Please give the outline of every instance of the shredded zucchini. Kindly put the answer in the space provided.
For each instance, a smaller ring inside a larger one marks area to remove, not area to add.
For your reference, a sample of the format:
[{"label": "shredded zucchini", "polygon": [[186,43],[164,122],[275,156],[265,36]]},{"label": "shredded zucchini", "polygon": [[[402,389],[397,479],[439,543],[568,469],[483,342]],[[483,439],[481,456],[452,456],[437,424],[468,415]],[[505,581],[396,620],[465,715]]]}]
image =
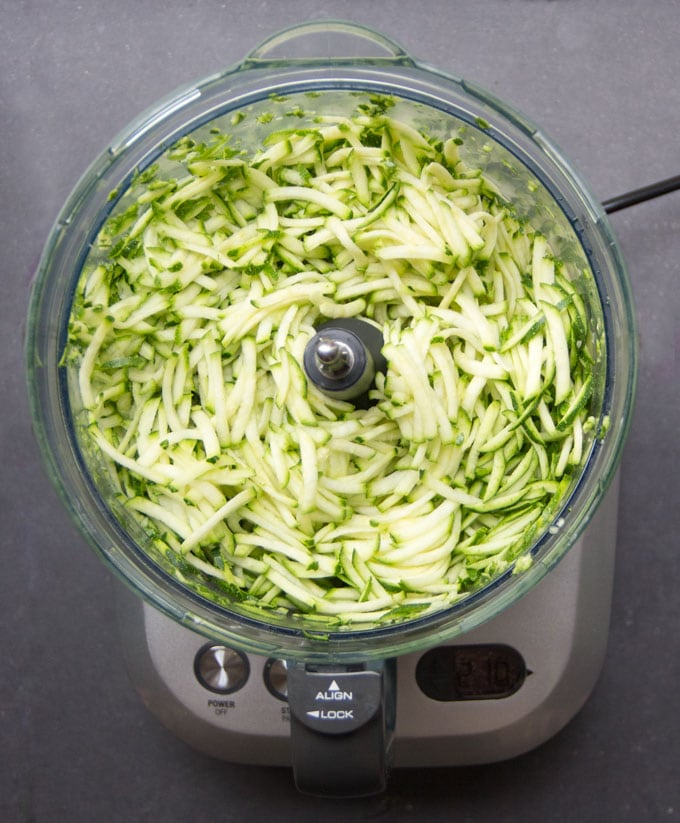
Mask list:
[{"label": "shredded zucchini", "polygon": [[[259,149],[247,155],[216,129],[206,143],[185,137],[166,154],[182,173],[168,179],[154,166],[134,181],[132,203],[109,219],[96,240],[97,263],[86,268],[76,293],[63,363],[74,375],[73,392],[84,443],[105,457],[124,507],[148,534],[148,550],[162,554],[185,582],[196,575],[247,608],[298,615],[340,626],[395,621],[448,606],[513,565],[527,568],[526,550],[550,523],[584,460],[593,437],[592,362],[597,346],[572,269],[555,258],[546,237],[517,216],[483,173],[460,160],[459,136],[442,142],[390,116],[388,104],[269,134]],[[382,330],[387,370],[377,376],[367,411],[328,397],[307,381],[301,357],[317,326],[330,318],[361,316]]]}]

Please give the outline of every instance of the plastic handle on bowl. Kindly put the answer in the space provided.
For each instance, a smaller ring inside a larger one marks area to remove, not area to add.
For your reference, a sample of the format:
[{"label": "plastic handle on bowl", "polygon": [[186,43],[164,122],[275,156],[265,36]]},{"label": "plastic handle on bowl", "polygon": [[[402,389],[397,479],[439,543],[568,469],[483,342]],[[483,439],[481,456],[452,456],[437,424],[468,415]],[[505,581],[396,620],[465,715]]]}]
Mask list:
[{"label": "plastic handle on bowl", "polygon": [[389,38],[369,28],[352,22],[339,20],[317,20],[296,25],[272,35],[249,53],[243,62],[244,67],[266,63],[317,62],[384,62],[412,65],[414,61],[401,46]]},{"label": "plastic handle on bowl", "polygon": [[303,793],[318,796],[344,798],[365,796],[381,793],[386,788],[395,719],[396,697],[396,663],[390,659],[369,664],[329,665],[312,665],[297,661],[288,661],[288,698],[291,714],[291,753],[296,786]]}]

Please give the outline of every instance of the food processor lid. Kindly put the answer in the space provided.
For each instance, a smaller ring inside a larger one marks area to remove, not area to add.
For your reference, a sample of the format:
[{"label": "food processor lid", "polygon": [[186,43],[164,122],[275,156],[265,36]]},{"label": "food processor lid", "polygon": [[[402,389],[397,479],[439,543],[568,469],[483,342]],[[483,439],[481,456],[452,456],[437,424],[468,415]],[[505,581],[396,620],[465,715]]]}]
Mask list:
[{"label": "food processor lid", "polygon": [[[352,23],[316,21],[275,35],[251,52],[241,64],[177,92],[122,132],[86,173],[62,210],[41,261],[29,317],[28,358],[32,410],[39,441],[55,484],[76,521],[114,571],[166,614],[198,631],[255,652],[318,659],[373,659],[406,651],[464,631],[497,614],[539,580],[560,559],[584,529],[615,473],[629,424],[635,378],[634,323],[630,293],[621,256],[603,210],[558,149],[536,127],[506,105],[471,84],[416,61],[389,39]],[[282,106],[299,94],[351,97],[355,92],[389,95],[424,114],[426,120],[454,120],[464,125],[476,146],[492,155],[497,147],[514,162],[498,163],[510,182],[528,175],[538,188],[524,193],[527,201],[542,195],[552,214],[570,226],[592,270],[603,324],[605,360],[600,419],[609,421],[605,437],[594,440],[586,466],[551,528],[545,531],[530,550],[534,562],[519,575],[509,570],[444,611],[390,625],[329,631],[314,624],[269,622],[210,601],[205,592],[191,590],[168,574],[138,548],[115,517],[103,510],[97,484],[74,437],[66,375],[58,367],[67,333],[68,317],[79,277],[98,232],[135,182],[179,139],[223,121],[238,129],[238,113],[249,108],[259,112]],[[328,58],[340,47],[345,56]]]}]

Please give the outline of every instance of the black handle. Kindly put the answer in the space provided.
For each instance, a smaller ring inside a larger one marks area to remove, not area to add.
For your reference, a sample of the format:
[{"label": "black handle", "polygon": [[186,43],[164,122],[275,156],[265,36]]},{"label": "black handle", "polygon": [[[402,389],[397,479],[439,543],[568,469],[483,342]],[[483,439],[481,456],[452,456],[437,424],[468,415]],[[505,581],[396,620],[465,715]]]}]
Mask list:
[{"label": "black handle", "polygon": [[315,666],[294,661],[288,661],[288,697],[291,713],[291,740],[294,775],[297,788],[307,794],[328,797],[358,797],[380,793],[386,789],[395,716],[396,666],[393,659],[370,665],[364,664],[341,666]]}]

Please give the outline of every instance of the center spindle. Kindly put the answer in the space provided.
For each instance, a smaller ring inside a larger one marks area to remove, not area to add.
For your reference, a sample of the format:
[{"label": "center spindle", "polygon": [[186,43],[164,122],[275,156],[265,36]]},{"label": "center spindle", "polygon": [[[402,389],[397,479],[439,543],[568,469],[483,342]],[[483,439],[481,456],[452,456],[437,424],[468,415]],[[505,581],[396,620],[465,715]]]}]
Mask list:
[{"label": "center spindle", "polygon": [[315,354],[318,361],[320,371],[333,379],[341,379],[350,371],[356,359],[352,348],[345,341],[336,339],[331,336],[317,337]]},{"label": "center spindle", "polygon": [[304,355],[304,368],[309,379],[322,391],[328,395],[343,400],[351,400],[356,406],[365,408],[369,405],[368,392],[372,385],[377,371],[385,371],[386,363],[381,351],[384,342],[380,330],[367,321],[356,318],[332,320],[321,326],[306,347]]}]

